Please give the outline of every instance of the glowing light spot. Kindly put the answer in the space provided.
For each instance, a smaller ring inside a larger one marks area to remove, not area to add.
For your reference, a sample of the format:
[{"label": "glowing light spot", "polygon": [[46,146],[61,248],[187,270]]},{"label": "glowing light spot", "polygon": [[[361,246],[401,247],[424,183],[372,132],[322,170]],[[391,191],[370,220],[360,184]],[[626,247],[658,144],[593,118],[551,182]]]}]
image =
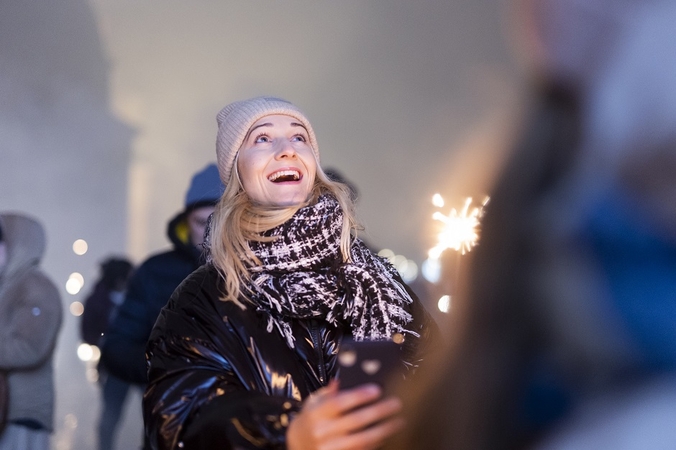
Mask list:
[{"label": "glowing light spot", "polygon": [[91,361],[93,356],[94,352],[92,348],[89,344],[83,343],[78,346],[77,350],[77,354],[78,358],[82,361]]},{"label": "glowing light spot", "polygon": [[81,256],[85,254],[88,250],[88,245],[86,241],[82,239],[77,239],[73,244],[72,246],[73,252],[77,255]]},{"label": "glowing light spot", "polygon": [[439,282],[441,275],[441,265],[439,259],[430,257],[430,258],[423,261],[421,269],[422,274],[425,279],[430,282],[435,284]]},{"label": "glowing light spot", "polygon": [[378,255],[389,260],[392,264],[395,256],[395,254],[392,250],[388,249],[383,249],[378,252]]},{"label": "glowing light spot", "polygon": [[77,301],[70,303],[69,310],[70,312],[73,316],[78,317],[82,315],[84,311],[84,306],[81,302]]},{"label": "glowing light spot", "polygon": [[79,273],[77,272],[73,272],[69,277],[69,279],[74,279],[78,281],[81,286],[85,285],[84,284],[84,280],[83,276]]},{"label": "glowing light spot", "polygon": [[408,261],[406,257],[402,255],[395,255],[393,259],[392,258],[392,263],[399,272],[401,272],[405,270],[408,263]]},{"label": "glowing light spot", "polygon": [[98,346],[94,345],[89,346],[91,347],[92,354],[91,361],[96,362],[98,362],[99,361],[101,356],[101,352]]},{"label": "glowing light spot", "polygon": [[412,260],[406,260],[406,264],[404,269],[399,271],[402,278],[405,283],[409,283],[414,282],[418,275],[418,267],[416,263]]},{"label": "glowing light spot", "polygon": [[439,310],[444,313],[448,313],[450,309],[451,305],[451,297],[448,295],[443,295],[438,301],[437,305]]},{"label": "glowing light spot", "polygon": [[479,237],[479,220],[483,214],[483,208],[488,201],[487,196],[481,206],[469,209],[473,199],[467,198],[463,207],[459,213],[454,207],[447,216],[438,211],[433,214],[433,219],[443,223],[443,228],[438,237],[438,244],[428,252],[429,257],[433,259],[438,259],[443,251],[447,249],[453,249],[464,254],[472,249],[477,244]]},{"label": "glowing light spot", "polygon": [[69,294],[74,295],[76,295],[81,290],[82,286],[77,280],[70,278],[66,283],[66,290]]},{"label": "glowing light spot", "polygon": [[432,198],[432,202],[435,207],[439,207],[439,208],[443,207],[445,203],[443,198],[439,193],[435,193]]},{"label": "glowing light spot", "polygon": [[77,294],[81,290],[84,285],[84,278],[79,272],[75,272],[70,275],[68,280],[66,283],[66,289],[69,294],[73,295]]}]

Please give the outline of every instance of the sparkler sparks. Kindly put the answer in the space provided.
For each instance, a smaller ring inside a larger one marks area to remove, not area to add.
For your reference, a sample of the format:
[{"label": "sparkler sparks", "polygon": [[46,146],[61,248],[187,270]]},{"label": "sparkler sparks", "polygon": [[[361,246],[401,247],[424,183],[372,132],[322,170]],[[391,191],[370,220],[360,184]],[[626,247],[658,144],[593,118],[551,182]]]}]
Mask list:
[{"label": "sparkler sparks", "polygon": [[[468,252],[477,244],[479,237],[478,226],[486,204],[489,199],[487,196],[479,207],[470,208],[472,202],[472,198],[467,198],[462,209],[458,212],[454,207],[449,214],[445,215],[438,211],[433,214],[433,219],[440,221],[444,224],[442,231],[438,234],[438,243],[428,252],[429,259],[438,260],[445,249],[453,249],[459,251],[463,255]],[[435,194],[433,202],[436,206],[444,204],[443,200],[439,194]]]}]

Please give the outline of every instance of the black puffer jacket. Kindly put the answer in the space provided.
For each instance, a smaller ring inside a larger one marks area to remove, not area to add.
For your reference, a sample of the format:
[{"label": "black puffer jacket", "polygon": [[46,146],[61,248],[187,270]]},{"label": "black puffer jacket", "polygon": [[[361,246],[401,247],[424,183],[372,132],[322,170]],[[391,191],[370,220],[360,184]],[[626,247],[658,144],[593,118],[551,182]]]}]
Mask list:
[{"label": "black puffer jacket", "polygon": [[[212,265],[204,265],[181,284],[159,316],[147,347],[150,383],[144,397],[144,416],[146,429],[154,449],[284,449],[286,429],[291,415],[298,411],[303,399],[335,377],[337,369],[337,351],[345,332],[323,321],[299,320],[293,323],[296,349],[289,348],[278,331],[267,332],[265,318],[252,308],[242,309],[232,302],[218,301],[218,274]],[[414,317],[413,330],[421,333],[421,340],[407,339],[402,347],[402,360],[415,367],[418,363],[418,348],[427,344],[437,332],[436,326],[412,293],[414,300],[411,311]]]}]

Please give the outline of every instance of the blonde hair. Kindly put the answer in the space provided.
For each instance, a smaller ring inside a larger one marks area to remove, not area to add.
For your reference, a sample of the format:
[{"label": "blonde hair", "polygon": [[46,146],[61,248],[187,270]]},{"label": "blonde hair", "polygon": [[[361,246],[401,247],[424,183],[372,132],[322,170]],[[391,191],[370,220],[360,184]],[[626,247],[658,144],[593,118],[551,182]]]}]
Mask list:
[{"label": "blonde hair", "polygon": [[249,267],[262,264],[249,247],[248,241],[271,241],[276,237],[262,237],[261,233],[285,223],[302,207],[316,203],[320,195],[331,194],[337,199],[343,212],[343,222],[341,236],[340,251],[344,262],[350,261],[350,248],[357,231],[362,229],[356,218],[354,205],[349,188],[343,183],[330,180],[318,164],[314,185],[306,203],[290,207],[275,207],[259,205],[252,202],[244,190],[240,181],[236,161],[224,193],[217,204],[212,217],[210,251],[213,264],[224,282],[225,290],[220,300],[233,301],[244,307],[241,300],[249,301],[249,293],[243,287],[250,279]]}]

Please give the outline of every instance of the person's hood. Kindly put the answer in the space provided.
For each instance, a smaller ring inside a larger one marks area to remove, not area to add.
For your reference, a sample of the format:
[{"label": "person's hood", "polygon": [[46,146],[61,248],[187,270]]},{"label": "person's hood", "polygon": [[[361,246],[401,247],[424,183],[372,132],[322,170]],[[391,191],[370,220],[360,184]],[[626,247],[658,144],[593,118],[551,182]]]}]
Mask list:
[{"label": "person's hood", "polygon": [[176,250],[184,254],[189,255],[196,260],[200,260],[201,249],[192,244],[190,240],[190,229],[187,221],[188,211],[182,211],[172,218],[168,223],[166,232],[169,239]]},{"label": "person's hood", "polygon": [[7,251],[7,261],[5,266],[0,273],[2,277],[9,276],[27,267],[37,265],[45,252],[46,239],[43,227],[34,219],[22,215],[9,213],[10,214],[0,214],[0,224],[3,234],[3,241],[5,242]]}]

